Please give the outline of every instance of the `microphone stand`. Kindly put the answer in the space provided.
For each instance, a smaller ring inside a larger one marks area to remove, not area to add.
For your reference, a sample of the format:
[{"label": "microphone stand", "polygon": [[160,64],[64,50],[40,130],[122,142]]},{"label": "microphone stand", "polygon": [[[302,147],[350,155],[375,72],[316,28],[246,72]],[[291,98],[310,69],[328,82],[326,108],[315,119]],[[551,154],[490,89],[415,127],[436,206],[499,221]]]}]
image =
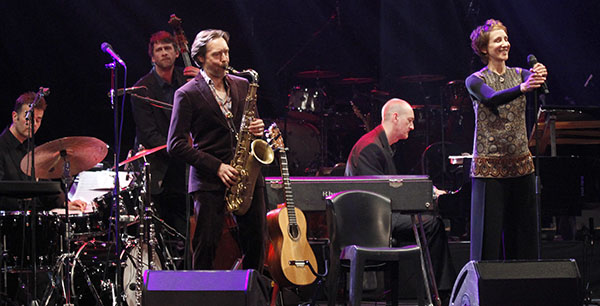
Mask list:
[{"label": "microphone stand", "polygon": [[119,121],[119,104],[116,100],[116,96],[118,73],[118,65],[116,60],[113,60],[113,62],[105,65],[106,68],[110,70],[111,74],[110,102],[113,109],[114,138],[113,157],[114,169],[115,173],[113,193],[112,195],[113,201],[112,200],[113,205],[111,209],[114,214],[114,227],[115,233],[114,237],[115,247],[115,257],[118,262],[116,272],[116,278],[114,284],[116,288],[117,295],[115,295],[118,301],[113,301],[116,305],[120,305],[122,275],[119,254],[120,254],[119,231],[119,213],[120,202],[119,197],[120,187],[118,170],[119,172],[119,152],[120,144]]},{"label": "microphone stand", "polygon": [[533,94],[534,104],[534,108],[537,113],[535,117],[534,131],[535,133],[535,145],[534,149],[535,165],[535,194],[536,216],[536,221],[537,239],[536,243],[537,249],[537,258],[541,260],[541,192],[541,182],[539,169],[540,161],[539,151],[540,139],[541,135],[538,131],[538,121],[540,110],[539,100],[539,95],[541,95],[541,90],[535,90]]},{"label": "microphone stand", "polygon": [[61,150],[60,155],[64,160],[63,176],[64,200],[65,207],[66,227],[65,231],[66,253],[69,255],[65,257],[66,274],[65,281],[65,306],[75,305],[71,303],[71,287],[70,283],[71,277],[71,266],[70,259],[71,251],[70,247],[71,237],[70,238],[71,228],[69,211],[68,202],[68,187],[71,183],[72,179],[70,173],[70,162],[67,157],[67,153],[66,150]]},{"label": "microphone stand", "polygon": [[[35,168],[35,158],[34,153],[35,149],[34,145],[35,143],[34,139],[35,131],[35,108],[37,103],[45,94],[44,88],[40,87],[33,101],[29,105],[29,109],[26,115],[26,120],[29,120],[29,129],[28,152],[31,152],[31,168],[30,175],[32,183],[36,181]],[[37,271],[36,239],[35,235],[36,231],[37,213],[36,201],[31,201],[32,210],[30,218],[34,218],[31,221],[31,245],[32,271],[33,289],[32,300],[27,303],[31,305],[37,305]]]}]

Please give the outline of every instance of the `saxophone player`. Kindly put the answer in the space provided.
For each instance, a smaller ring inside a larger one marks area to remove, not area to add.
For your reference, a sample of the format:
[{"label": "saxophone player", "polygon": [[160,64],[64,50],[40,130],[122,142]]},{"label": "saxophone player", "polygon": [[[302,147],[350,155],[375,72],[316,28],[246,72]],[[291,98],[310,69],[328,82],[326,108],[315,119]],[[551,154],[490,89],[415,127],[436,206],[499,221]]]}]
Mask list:
[{"label": "saxophone player", "polygon": [[[176,91],[168,136],[167,149],[171,156],[182,159],[190,165],[189,192],[193,194],[196,225],[192,242],[193,268],[205,270],[214,269],[213,263],[224,225],[225,207],[224,191],[238,181],[240,173],[229,164],[234,155],[234,151],[237,143],[236,137],[243,116],[245,99],[249,89],[249,82],[245,79],[225,73],[229,62],[229,35],[226,31],[210,29],[199,32],[192,45],[191,57],[201,68],[201,72],[192,80]],[[259,175],[250,209],[245,215],[237,217],[238,230],[236,239],[243,254],[243,268],[262,271],[264,248],[266,233],[265,218],[266,210],[264,198],[264,179]],[[253,120],[249,126],[249,132],[258,137],[263,136],[264,122],[259,118]],[[188,135],[192,136],[192,145],[188,141]]]}]

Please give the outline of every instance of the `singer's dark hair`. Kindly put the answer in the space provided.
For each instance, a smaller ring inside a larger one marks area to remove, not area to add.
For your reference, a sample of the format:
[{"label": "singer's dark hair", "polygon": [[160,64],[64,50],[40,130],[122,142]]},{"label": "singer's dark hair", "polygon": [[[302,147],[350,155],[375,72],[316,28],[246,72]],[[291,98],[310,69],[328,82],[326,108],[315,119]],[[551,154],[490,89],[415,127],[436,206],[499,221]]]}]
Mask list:
[{"label": "singer's dark hair", "polygon": [[493,19],[488,19],[483,25],[479,26],[473,30],[470,36],[471,42],[471,48],[473,49],[474,53],[478,55],[483,63],[486,64],[488,63],[488,56],[487,52],[484,52],[489,42],[489,33],[494,30],[504,30],[504,32],[508,34],[507,29],[502,23],[501,21]]},{"label": "singer's dark hair", "polygon": [[[36,94],[37,93],[31,92],[25,92],[18,97],[12,110],[19,114],[25,104],[29,105],[31,103],[35,100]],[[41,99],[39,99],[34,107],[36,110],[40,110],[45,111],[47,107],[47,105],[46,101],[43,96],[39,98]]]},{"label": "singer's dark hair", "polygon": [[198,60],[198,56],[204,57],[206,54],[206,44],[212,40],[219,38],[223,38],[228,44],[229,42],[230,36],[228,32],[222,30],[214,29],[208,29],[200,32],[196,36],[192,46],[191,53],[192,58],[196,63],[200,67],[202,67],[202,63]]},{"label": "singer's dark hair", "polygon": [[160,32],[153,33],[150,38],[150,40],[148,46],[148,54],[151,58],[153,57],[154,45],[158,43],[168,44],[172,44],[175,50],[177,51],[179,50],[177,44],[176,40],[174,36],[168,32],[164,31],[158,31]]}]

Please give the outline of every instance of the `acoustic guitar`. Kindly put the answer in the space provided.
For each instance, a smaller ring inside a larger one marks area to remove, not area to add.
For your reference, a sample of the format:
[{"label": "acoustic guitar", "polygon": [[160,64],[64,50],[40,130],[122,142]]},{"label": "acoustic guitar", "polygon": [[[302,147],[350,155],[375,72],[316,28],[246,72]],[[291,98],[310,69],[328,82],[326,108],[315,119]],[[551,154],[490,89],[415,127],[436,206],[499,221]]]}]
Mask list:
[{"label": "acoustic guitar", "polygon": [[267,258],[267,262],[270,274],[280,287],[284,287],[308,285],[314,282],[316,278],[309,267],[308,262],[314,269],[318,269],[315,256],[306,238],[307,228],[306,218],[300,209],[295,207],[289,176],[288,164],[286,151],[281,133],[274,122],[268,129],[267,136],[274,150],[279,152],[280,165],[284,189],[285,203],[279,204],[278,208],[267,213],[267,224],[270,237],[270,243]]}]

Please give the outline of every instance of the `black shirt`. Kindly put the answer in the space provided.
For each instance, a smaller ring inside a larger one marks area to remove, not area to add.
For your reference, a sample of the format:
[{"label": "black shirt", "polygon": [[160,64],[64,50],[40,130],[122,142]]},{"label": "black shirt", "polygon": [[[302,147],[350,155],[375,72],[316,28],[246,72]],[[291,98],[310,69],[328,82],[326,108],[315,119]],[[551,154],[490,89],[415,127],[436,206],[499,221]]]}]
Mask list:
[{"label": "black shirt", "polygon": [[[30,139],[25,140],[22,144],[11,132],[8,127],[0,135],[0,181],[6,180],[15,181],[27,181],[31,180],[31,177],[27,175],[21,170],[20,165],[22,159],[28,152],[28,148]],[[28,209],[28,207],[23,207],[23,200],[15,198],[0,196],[0,210],[21,210]],[[43,206],[47,208],[53,208],[61,205],[64,197],[58,196],[51,196],[42,198]]]}]

